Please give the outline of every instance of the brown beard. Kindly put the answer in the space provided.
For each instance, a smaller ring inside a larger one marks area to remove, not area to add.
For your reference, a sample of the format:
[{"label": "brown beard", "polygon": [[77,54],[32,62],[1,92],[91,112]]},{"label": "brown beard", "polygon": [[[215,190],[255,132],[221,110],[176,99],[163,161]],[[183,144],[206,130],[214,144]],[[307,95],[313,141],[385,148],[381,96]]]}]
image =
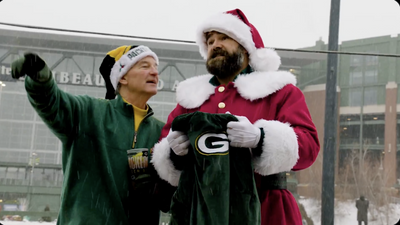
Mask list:
[{"label": "brown beard", "polygon": [[[229,53],[220,48],[215,48],[208,58],[206,64],[207,71],[211,74],[216,76],[221,79],[224,79],[232,76],[238,73],[242,66],[244,59],[244,50],[242,46],[239,46],[237,51],[233,53]],[[223,57],[215,58],[218,56],[222,56]]]}]

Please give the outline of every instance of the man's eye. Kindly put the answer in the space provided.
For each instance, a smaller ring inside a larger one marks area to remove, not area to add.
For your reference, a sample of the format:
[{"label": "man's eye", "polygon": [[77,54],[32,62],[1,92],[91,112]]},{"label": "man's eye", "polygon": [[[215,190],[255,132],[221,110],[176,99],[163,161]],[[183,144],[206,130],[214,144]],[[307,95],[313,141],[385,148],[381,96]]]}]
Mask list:
[{"label": "man's eye", "polygon": [[209,40],[208,45],[212,45],[214,42],[215,41],[210,41]]}]

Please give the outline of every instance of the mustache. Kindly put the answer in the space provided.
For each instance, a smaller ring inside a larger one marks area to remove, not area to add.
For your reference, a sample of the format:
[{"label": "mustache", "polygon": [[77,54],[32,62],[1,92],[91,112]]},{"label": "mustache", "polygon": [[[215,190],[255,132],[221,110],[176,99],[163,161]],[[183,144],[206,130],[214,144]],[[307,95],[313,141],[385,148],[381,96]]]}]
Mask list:
[{"label": "mustache", "polygon": [[210,57],[210,58],[214,58],[218,56],[227,56],[228,54],[227,52],[219,48],[218,48],[214,50],[213,51]]}]

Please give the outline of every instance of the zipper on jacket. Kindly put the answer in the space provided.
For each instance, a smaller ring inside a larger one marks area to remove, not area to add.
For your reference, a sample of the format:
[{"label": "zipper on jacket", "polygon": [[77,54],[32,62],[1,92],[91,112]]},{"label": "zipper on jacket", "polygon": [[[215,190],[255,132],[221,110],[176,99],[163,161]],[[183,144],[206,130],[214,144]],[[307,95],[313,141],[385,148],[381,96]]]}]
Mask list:
[{"label": "zipper on jacket", "polygon": [[[146,119],[154,114],[154,113],[152,110],[148,113],[147,113],[145,117],[144,117],[139,125],[138,130],[134,132],[133,148],[137,147],[136,146],[137,139],[137,135],[141,127],[141,125],[145,119]],[[135,124],[135,121],[134,122]]]},{"label": "zipper on jacket", "polygon": [[137,132],[135,132],[134,137],[134,146],[136,144],[137,138]]}]

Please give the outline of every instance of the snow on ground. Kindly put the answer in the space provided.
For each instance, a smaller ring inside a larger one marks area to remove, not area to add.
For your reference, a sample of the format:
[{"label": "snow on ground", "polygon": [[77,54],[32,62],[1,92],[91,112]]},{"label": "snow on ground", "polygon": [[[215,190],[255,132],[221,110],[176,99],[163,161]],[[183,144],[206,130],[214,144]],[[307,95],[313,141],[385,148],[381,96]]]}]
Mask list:
[{"label": "snow on ground", "polygon": [[[369,221],[368,222],[369,225],[393,225],[399,220],[400,216],[400,204],[392,204],[378,208],[370,203],[368,217]],[[357,210],[355,206],[355,201],[347,201],[343,202],[335,201],[335,224],[342,225],[352,225],[357,224]],[[305,208],[308,215],[313,221],[315,225],[321,225],[321,202],[314,199],[309,199],[301,198],[299,203],[302,203]],[[0,223],[4,225],[54,225],[57,223],[41,222],[35,222],[1,221],[0,219]]]},{"label": "snow on ground", "polygon": [[[400,216],[400,204],[391,204],[384,206],[378,208],[370,203],[368,215],[368,225],[393,225],[399,220]],[[352,225],[357,224],[357,210],[355,206],[355,200],[353,201],[347,201],[343,202],[335,201],[335,220],[334,224],[345,225]],[[303,204],[308,215],[313,221],[315,225],[321,225],[321,202],[314,199],[300,199],[300,203]]]}]

